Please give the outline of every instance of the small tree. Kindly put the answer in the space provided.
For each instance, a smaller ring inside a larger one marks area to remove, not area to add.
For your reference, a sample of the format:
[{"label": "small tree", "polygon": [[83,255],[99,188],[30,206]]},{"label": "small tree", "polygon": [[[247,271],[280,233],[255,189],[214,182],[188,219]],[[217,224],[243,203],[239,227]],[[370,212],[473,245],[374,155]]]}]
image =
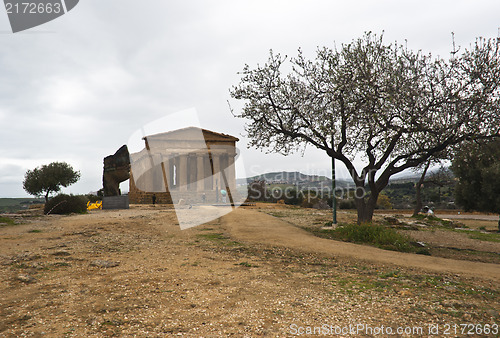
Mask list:
[{"label": "small tree", "polygon": [[[456,203],[461,206],[467,211],[472,210],[487,212],[491,212],[500,214],[500,139],[488,142],[476,143],[470,143],[461,148],[454,158],[451,168],[458,180],[455,190]],[[499,217],[499,232],[500,230],[500,215]]]},{"label": "small tree", "polygon": [[[363,37],[338,49],[319,48],[315,61],[307,60],[299,49],[298,57],[292,59],[286,72],[282,71],[288,59],[272,52],[267,63],[254,69],[245,65],[240,84],[231,90],[231,97],[246,102],[238,117],[250,120],[245,127],[252,146],[269,149],[285,155],[311,145],[324,151],[329,157],[341,161],[347,168],[356,186],[355,200],[358,214],[358,223],[371,222],[376,202],[381,191],[388,184],[390,177],[407,169],[418,166],[451,147],[472,139],[484,139],[500,135],[500,50],[495,40],[480,39],[468,50],[459,55],[455,52],[449,61],[410,51],[404,46],[383,43],[382,39],[368,33]],[[364,168],[355,168],[355,160],[364,159]]]},{"label": "small tree", "polygon": [[47,165],[43,165],[32,170],[27,170],[23,183],[23,187],[25,191],[34,196],[44,196],[47,203],[49,194],[61,191],[61,187],[66,187],[77,182],[80,177],[80,172],[73,169],[72,166],[64,162],[54,162]]}]

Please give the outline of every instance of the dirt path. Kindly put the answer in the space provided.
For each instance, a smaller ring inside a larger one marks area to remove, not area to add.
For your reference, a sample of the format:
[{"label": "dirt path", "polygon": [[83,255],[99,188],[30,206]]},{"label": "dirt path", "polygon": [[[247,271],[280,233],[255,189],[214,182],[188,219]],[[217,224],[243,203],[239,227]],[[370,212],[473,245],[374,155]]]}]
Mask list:
[{"label": "dirt path", "polygon": [[245,242],[267,244],[295,249],[310,253],[319,253],[328,255],[349,257],[362,260],[414,268],[444,273],[449,273],[496,280],[500,280],[500,266],[493,264],[464,261],[389,251],[361,245],[318,238],[307,232],[277,218],[254,210],[240,208],[222,218],[222,222],[231,234],[232,238]]},{"label": "dirt path", "polygon": [[436,213],[436,217],[438,217],[444,219],[454,219],[477,220],[498,221],[499,217],[500,216],[494,215],[485,215],[465,214],[444,214]]}]

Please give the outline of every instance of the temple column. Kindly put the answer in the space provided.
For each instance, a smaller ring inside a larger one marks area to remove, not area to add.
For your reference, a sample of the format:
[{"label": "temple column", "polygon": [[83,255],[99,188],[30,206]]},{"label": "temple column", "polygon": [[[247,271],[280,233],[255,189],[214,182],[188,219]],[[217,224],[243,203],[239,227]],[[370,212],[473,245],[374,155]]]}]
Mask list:
[{"label": "temple column", "polygon": [[197,154],[196,160],[197,162],[197,185],[196,190],[199,191],[203,191],[204,189],[204,163],[204,159],[202,154]]},{"label": "temple column", "polygon": [[163,173],[163,179],[165,187],[165,191],[169,191],[171,182],[169,180],[171,176],[170,169],[170,160],[169,158],[163,159],[162,157],[162,161],[161,165]]},{"label": "temple column", "polygon": [[179,159],[178,154],[173,153],[171,158],[168,159],[168,169],[169,175],[167,178],[168,183],[170,184],[169,187],[170,190],[177,190],[179,186]]},{"label": "temple column", "polygon": [[[226,175],[228,182],[229,187],[231,190],[236,189],[235,167],[235,160],[234,160],[236,155],[234,154],[229,153],[228,156],[228,166],[226,171]],[[232,193],[234,193],[233,190]]]},{"label": "temple column", "polygon": [[[220,156],[212,153],[213,173],[213,189],[215,190],[219,190],[221,189],[220,168]],[[216,191],[217,197],[220,192],[221,191],[217,191],[217,193]]]},{"label": "temple column", "polygon": [[181,155],[179,161],[179,169],[177,173],[177,177],[179,185],[179,190],[182,191],[187,191],[187,178],[188,174],[187,161],[187,156],[185,155]]}]

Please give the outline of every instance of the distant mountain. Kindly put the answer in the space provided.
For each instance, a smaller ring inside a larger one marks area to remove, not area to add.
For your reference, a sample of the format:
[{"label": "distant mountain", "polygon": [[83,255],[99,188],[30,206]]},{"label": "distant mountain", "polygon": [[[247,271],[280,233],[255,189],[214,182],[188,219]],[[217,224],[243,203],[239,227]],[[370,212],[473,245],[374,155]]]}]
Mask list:
[{"label": "distant mountain", "polygon": [[[237,185],[244,185],[257,180],[265,180],[267,184],[283,184],[296,185],[302,188],[319,187],[324,186],[322,187],[331,186],[331,179],[325,176],[313,175],[309,175],[298,172],[288,172],[282,171],[280,172],[272,172],[246,178],[241,178],[236,180]],[[420,173],[409,172],[407,173],[398,175],[395,177],[391,178],[389,183],[405,183],[409,182],[416,183],[420,177]],[[354,187],[354,184],[351,179],[336,179],[336,187]],[[432,173],[438,171],[436,170],[428,172],[427,177],[433,174]]]},{"label": "distant mountain", "polygon": [[[267,173],[247,178],[237,179],[236,182],[238,185],[242,185],[257,181],[264,180],[268,184],[277,184],[294,185],[303,188],[309,188],[316,187],[318,188],[331,186],[331,179],[325,176],[313,175],[309,175],[298,172],[287,172],[284,171],[280,172],[275,172]],[[351,182],[347,180],[337,180],[336,183],[338,187],[343,187],[354,186]]]}]

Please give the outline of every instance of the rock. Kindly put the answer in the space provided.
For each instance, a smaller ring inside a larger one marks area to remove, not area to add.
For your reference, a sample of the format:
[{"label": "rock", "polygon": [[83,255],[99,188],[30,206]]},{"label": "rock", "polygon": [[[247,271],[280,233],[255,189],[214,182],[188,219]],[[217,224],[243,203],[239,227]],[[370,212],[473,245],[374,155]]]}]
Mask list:
[{"label": "rock", "polygon": [[385,216],[384,219],[389,225],[399,225],[401,222],[395,217],[389,216]]},{"label": "rock", "polygon": [[486,313],[493,318],[500,318],[500,312],[496,311],[498,310],[493,309],[489,309],[485,311],[487,312]]},{"label": "rock", "polygon": [[33,277],[27,274],[21,274],[17,276],[17,280],[18,280],[25,283],[31,283],[36,282],[36,279]]},{"label": "rock", "polygon": [[72,254],[66,251],[60,250],[62,251],[57,251],[52,254],[52,255],[57,256],[69,256]]},{"label": "rock", "polygon": [[90,265],[93,266],[105,268],[115,267],[119,265],[120,264],[119,262],[115,262],[103,260],[98,259],[91,262]]},{"label": "rock", "polygon": [[184,205],[186,205],[186,201],[185,200],[181,198],[180,200],[179,198],[178,204],[179,206]]},{"label": "rock", "polygon": [[418,241],[411,241],[410,244],[416,247],[418,247],[422,248],[427,246],[424,242]]},{"label": "rock", "polygon": [[330,209],[330,207],[327,203],[326,201],[322,200],[317,200],[319,201],[312,206],[315,209],[325,210],[326,209]]}]

